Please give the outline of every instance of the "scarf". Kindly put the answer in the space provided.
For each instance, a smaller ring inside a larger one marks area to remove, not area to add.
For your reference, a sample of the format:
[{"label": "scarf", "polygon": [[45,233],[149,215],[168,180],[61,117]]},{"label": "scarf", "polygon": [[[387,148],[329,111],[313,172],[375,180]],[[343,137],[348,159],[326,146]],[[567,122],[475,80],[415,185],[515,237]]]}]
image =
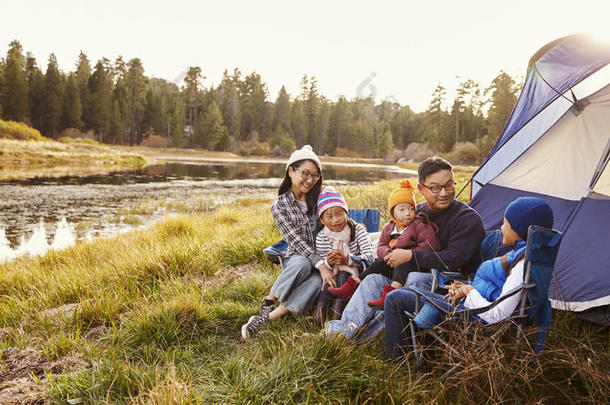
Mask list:
[{"label": "scarf", "polygon": [[[349,256],[350,252],[349,247],[351,230],[347,223],[343,230],[339,232],[332,232],[329,228],[325,226],[323,230],[324,233],[332,244],[333,248],[339,250],[345,256]],[[352,277],[356,277],[360,274],[358,270],[355,266],[340,265],[336,266],[333,266],[333,271],[336,276],[340,271],[345,271],[349,273]]]}]

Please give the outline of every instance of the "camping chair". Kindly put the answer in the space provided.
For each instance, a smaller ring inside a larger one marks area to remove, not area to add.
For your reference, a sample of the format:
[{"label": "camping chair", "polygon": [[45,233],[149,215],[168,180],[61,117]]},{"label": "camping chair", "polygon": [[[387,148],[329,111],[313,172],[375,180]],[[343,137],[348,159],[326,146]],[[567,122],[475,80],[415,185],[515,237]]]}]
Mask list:
[{"label": "camping chair", "polygon": [[[486,232],[486,235],[481,243],[481,262],[495,258],[500,247],[500,243],[502,239],[502,235],[500,230],[494,230]],[[448,282],[456,280],[464,280],[464,276],[458,272],[441,271],[437,269],[432,269],[431,272],[433,278],[432,281],[431,291],[436,291],[437,289],[446,290],[445,286]]]},{"label": "camping chair", "polygon": [[[348,211],[348,217],[352,219],[356,222],[364,224],[369,233],[377,232],[379,228],[379,211],[372,209],[357,209]],[[279,264],[283,269],[283,257],[288,245],[284,240],[281,240],[263,250],[267,257],[272,263]]]},{"label": "camping chair", "polygon": [[[418,347],[415,326],[431,336],[455,354],[460,354],[444,340],[439,334],[445,323],[458,318],[482,321],[476,316],[491,309],[507,298],[516,294],[521,291],[525,291],[519,305],[511,316],[500,322],[501,326],[491,337],[488,342],[495,340],[513,323],[517,328],[516,334],[518,342],[523,335],[523,330],[535,317],[537,329],[534,353],[537,354],[543,350],[547,332],[551,325],[552,308],[548,295],[549,286],[562,235],[559,231],[532,225],[529,228],[524,260],[524,278],[521,284],[486,307],[471,310],[458,307],[450,312],[438,306],[419,289],[412,287],[410,288],[418,294],[418,298],[425,301],[421,311],[416,307],[415,314],[406,313],[412,320],[410,324],[412,340],[417,366],[420,367],[422,362],[422,353]],[[447,318],[435,327],[434,313]],[[449,375],[462,365],[457,362],[445,375]],[[476,349],[478,353],[486,347],[482,346]]]}]

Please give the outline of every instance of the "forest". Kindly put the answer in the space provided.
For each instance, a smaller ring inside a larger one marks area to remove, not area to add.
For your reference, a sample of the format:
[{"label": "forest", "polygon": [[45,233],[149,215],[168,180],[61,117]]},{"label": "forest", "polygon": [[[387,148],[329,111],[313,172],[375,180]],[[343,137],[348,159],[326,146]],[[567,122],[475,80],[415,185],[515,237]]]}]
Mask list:
[{"label": "forest", "polygon": [[440,82],[433,91],[426,111],[417,114],[409,106],[387,101],[377,103],[371,98],[356,98],[349,100],[342,96],[333,101],[324,96],[315,77],[304,75],[301,80],[299,94],[289,94],[283,85],[274,100],[260,75],[255,72],[246,75],[237,68],[230,72],[226,69],[219,84],[206,87],[202,84],[206,72],[200,66],[189,67],[179,84],[146,75],[143,62],[138,57],[126,61],[120,56],[113,61],[103,57],[93,65],[85,52],[81,51],[71,72],[60,71],[55,54],[50,55],[44,69],[31,52],[25,52],[19,41],[14,40],[9,45],[6,55],[0,62],[0,120],[23,122],[37,129],[47,138],[56,139],[66,136],[86,136],[104,144],[144,145],[229,151],[245,155],[285,155],[295,148],[308,143],[323,154],[350,157],[396,158],[404,155],[404,150],[411,144],[423,145],[434,153],[457,153],[452,161],[475,164],[487,155],[511,113],[520,88],[518,81],[501,70],[487,87],[469,79],[460,82],[454,101],[447,100],[446,90]]}]

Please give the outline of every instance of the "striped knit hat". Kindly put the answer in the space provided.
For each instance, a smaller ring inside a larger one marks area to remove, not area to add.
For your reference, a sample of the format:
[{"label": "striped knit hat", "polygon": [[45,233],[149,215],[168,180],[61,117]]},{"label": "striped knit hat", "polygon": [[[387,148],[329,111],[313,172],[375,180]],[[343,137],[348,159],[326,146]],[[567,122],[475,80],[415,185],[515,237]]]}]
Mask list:
[{"label": "striped knit hat", "polygon": [[333,207],[340,207],[344,209],[348,213],[348,207],[344,198],[340,192],[336,191],[333,187],[327,186],[323,190],[320,194],[318,200],[318,213],[320,217],[326,209]]}]

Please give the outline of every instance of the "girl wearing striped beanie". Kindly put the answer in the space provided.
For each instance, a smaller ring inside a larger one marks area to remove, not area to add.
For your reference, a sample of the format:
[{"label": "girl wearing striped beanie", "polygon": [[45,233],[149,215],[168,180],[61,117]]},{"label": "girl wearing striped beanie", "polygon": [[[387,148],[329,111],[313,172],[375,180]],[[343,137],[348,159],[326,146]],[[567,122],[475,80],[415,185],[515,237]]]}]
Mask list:
[{"label": "girl wearing striped beanie", "polygon": [[[333,270],[337,280],[337,285],[342,285],[350,276],[356,277],[362,269],[373,261],[373,252],[368,234],[364,226],[355,222],[348,217],[348,206],[342,194],[331,187],[326,187],[319,196],[318,203],[318,212],[324,228],[319,232],[316,238],[316,249],[319,255],[324,258],[325,265]],[[321,326],[324,322],[331,303],[335,297],[328,292],[329,285],[325,285],[315,310],[314,319],[317,324]],[[330,312],[330,319],[339,319],[346,301],[336,301]]]}]

